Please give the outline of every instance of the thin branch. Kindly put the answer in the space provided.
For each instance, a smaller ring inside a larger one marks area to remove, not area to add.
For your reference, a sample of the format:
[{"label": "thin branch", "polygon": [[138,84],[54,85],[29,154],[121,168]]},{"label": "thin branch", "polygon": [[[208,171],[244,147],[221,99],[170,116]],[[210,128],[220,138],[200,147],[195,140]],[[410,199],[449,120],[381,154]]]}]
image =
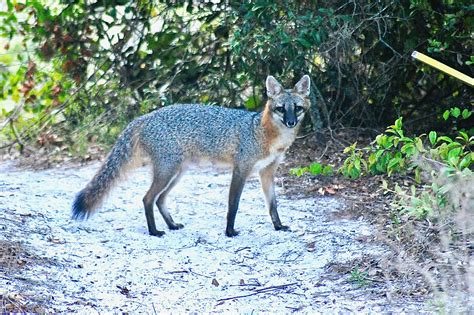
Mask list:
[{"label": "thin branch", "polygon": [[228,300],[230,300],[242,298],[255,295],[262,293],[265,293],[271,291],[284,289],[288,287],[295,285],[299,283],[294,282],[296,283],[283,284],[283,285],[272,286],[255,290],[255,292],[249,294],[236,296],[219,299],[216,301],[220,302]]},{"label": "thin branch", "polygon": [[15,107],[15,108],[8,118],[5,119],[2,123],[0,127],[0,131],[4,129],[9,123],[17,118],[24,104],[22,103]]}]

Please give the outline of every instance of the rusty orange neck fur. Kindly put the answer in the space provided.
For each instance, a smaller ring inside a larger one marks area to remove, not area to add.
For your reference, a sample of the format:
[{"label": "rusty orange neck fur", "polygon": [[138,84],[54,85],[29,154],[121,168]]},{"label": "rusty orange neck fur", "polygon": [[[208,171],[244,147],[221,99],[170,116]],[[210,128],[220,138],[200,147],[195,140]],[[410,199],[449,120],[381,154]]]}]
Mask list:
[{"label": "rusty orange neck fur", "polygon": [[278,128],[275,124],[271,111],[271,100],[268,100],[264,110],[262,114],[262,119],[261,123],[264,131],[264,148],[266,153],[269,153],[270,148],[272,144],[276,141],[280,134],[280,132]]}]

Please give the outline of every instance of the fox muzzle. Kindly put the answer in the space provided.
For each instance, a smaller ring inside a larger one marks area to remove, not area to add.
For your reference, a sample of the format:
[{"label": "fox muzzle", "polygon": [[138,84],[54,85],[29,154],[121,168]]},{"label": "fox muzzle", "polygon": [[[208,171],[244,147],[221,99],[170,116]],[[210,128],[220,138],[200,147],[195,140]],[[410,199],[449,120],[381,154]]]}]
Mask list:
[{"label": "fox muzzle", "polygon": [[287,110],[284,115],[283,118],[283,123],[289,128],[293,128],[297,125],[298,121],[298,119],[294,111],[292,110]]}]

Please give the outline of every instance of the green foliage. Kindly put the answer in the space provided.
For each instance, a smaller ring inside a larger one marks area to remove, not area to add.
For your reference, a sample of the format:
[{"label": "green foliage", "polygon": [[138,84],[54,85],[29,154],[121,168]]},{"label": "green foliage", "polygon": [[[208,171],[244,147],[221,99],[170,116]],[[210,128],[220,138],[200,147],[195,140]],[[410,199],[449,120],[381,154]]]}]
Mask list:
[{"label": "green foliage", "polygon": [[469,136],[467,132],[463,131],[459,131],[457,136],[454,140],[447,136],[439,136],[435,130],[428,133],[428,140],[431,146],[429,149],[425,148],[426,136],[425,134],[413,137],[409,137],[405,136],[402,126],[402,118],[395,120],[395,124],[388,127],[385,133],[377,136],[374,142],[369,146],[360,149],[356,147],[356,143],[346,148],[343,152],[349,155],[345,160],[343,165],[339,170],[344,176],[355,179],[363,175],[388,174],[414,172],[416,182],[420,182],[420,170],[417,161],[423,155],[427,155],[434,159],[446,164],[451,171],[461,171],[469,167],[473,164],[474,158],[474,153],[471,151],[474,146],[474,136]]},{"label": "green foliage", "polygon": [[362,151],[356,149],[357,142],[344,149],[344,153],[349,155],[344,162],[343,166],[339,170],[343,175],[347,177],[352,179],[356,179],[360,177],[362,170],[362,164],[367,162],[363,158]]},{"label": "green foliage", "polygon": [[466,108],[461,111],[461,109],[457,107],[453,107],[455,108],[451,108],[443,113],[443,116],[444,120],[448,120],[450,116],[456,119],[461,117],[463,119],[467,119],[472,115],[473,111]]},{"label": "green foliage", "polygon": [[402,118],[395,120],[395,124],[387,128],[385,133],[377,136],[375,140],[370,146],[360,149],[357,148],[355,143],[344,150],[348,155],[339,171],[345,176],[354,179],[359,177],[364,174],[368,174],[372,175],[386,173],[390,176],[393,173],[398,173],[405,172],[413,168],[409,161],[414,155],[424,151],[421,137],[410,138],[405,136],[402,127]]},{"label": "green foliage", "polygon": [[[421,119],[428,111],[441,116],[445,110],[456,107],[460,109],[459,117],[467,114],[464,102],[470,95],[470,88],[430,67],[406,60],[412,49],[429,52],[433,57],[470,75],[472,36],[472,5],[468,0],[432,2],[422,0],[404,2],[384,1],[363,1],[354,6],[333,1],[322,2],[280,1],[224,2],[220,3],[183,1],[72,1],[7,0],[0,13],[0,36],[7,41],[0,46],[0,101],[12,102],[18,106],[2,106],[1,119],[11,118],[11,128],[2,128],[3,140],[15,138],[12,129],[16,128],[22,139],[35,139],[39,133],[51,131],[49,127],[70,131],[92,121],[122,126],[122,121],[175,102],[203,102],[259,110],[265,98],[264,79],[269,73],[278,76],[284,85],[290,85],[305,72],[311,74],[314,84],[313,124],[318,124],[316,111],[322,110],[325,125],[383,126],[399,115],[430,124],[431,120]],[[129,103],[126,110],[113,110],[112,99],[99,101],[96,97],[112,87],[118,90]],[[450,111],[452,117],[459,114]]]},{"label": "green foliage", "polygon": [[303,167],[293,168],[289,171],[291,175],[294,175],[298,177],[302,176],[304,174],[308,173],[312,175],[319,175],[328,176],[333,175],[333,167],[329,165],[322,165],[321,163],[315,162],[310,165],[305,167]]},{"label": "green foliage", "polygon": [[366,271],[362,271],[358,268],[353,268],[355,269],[351,270],[349,281],[356,283],[360,287],[369,285],[371,281],[370,280],[368,277],[368,273]]},{"label": "green foliage", "polygon": [[[427,136],[423,135],[412,137],[405,136],[401,117],[387,129],[385,133],[377,136],[374,142],[369,146],[361,149],[357,148],[356,143],[346,148],[344,152],[348,155],[339,171],[345,176],[351,178],[357,178],[363,175],[387,174],[389,176],[394,173],[413,173],[418,184],[422,183],[421,172],[429,172],[432,177],[437,178],[441,176],[448,179],[453,177],[472,178],[473,174],[470,168],[474,163],[474,135],[470,135],[465,131],[459,131],[454,139],[448,136],[439,136],[436,131],[430,131]],[[397,210],[400,215],[406,214],[417,219],[433,218],[438,216],[435,210],[455,211],[456,207],[448,198],[448,194],[453,186],[451,182],[447,180],[441,183],[434,181],[418,186],[412,185],[407,189],[401,188],[397,182],[392,189],[385,180],[382,185],[385,191],[393,193],[396,197],[392,207]],[[448,112],[457,118],[461,116],[461,112],[453,108]],[[467,114],[461,119],[467,119],[471,114]]]}]

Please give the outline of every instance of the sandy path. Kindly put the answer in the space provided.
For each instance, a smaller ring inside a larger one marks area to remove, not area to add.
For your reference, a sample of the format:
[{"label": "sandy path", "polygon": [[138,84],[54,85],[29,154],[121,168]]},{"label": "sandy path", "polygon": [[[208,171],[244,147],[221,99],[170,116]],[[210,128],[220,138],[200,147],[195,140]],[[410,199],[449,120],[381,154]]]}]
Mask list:
[{"label": "sandy path", "polygon": [[291,226],[291,232],[275,232],[265,208],[259,182],[256,178],[249,180],[244,191],[236,222],[240,235],[234,238],[224,237],[227,194],[230,178],[228,173],[209,169],[189,171],[169,196],[168,207],[176,222],[184,223],[185,229],[177,231],[168,231],[160,215],[156,212],[158,229],[165,229],[167,234],[161,238],[148,236],[141,200],[149,185],[149,173],[146,167],[137,170],[130,175],[128,180],[117,187],[97,215],[85,222],[70,221],[70,205],[74,196],[89,180],[99,165],[95,164],[79,168],[55,169],[34,172],[16,169],[6,163],[0,167],[0,240],[18,241],[36,258],[19,269],[0,269],[0,292],[15,292],[32,299],[51,312],[81,311],[94,312],[223,312],[283,312],[287,313],[297,310],[308,312],[344,311],[369,312],[418,310],[419,305],[388,302],[384,293],[362,288],[348,281],[348,276],[335,276],[328,271],[328,264],[347,262],[365,255],[377,256],[383,253],[383,247],[360,240],[371,237],[372,227],[362,220],[335,219],[329,214],[343,210],[342,201],[332,197],[297,198],[279,197],[279,212],[283,223]]}]

